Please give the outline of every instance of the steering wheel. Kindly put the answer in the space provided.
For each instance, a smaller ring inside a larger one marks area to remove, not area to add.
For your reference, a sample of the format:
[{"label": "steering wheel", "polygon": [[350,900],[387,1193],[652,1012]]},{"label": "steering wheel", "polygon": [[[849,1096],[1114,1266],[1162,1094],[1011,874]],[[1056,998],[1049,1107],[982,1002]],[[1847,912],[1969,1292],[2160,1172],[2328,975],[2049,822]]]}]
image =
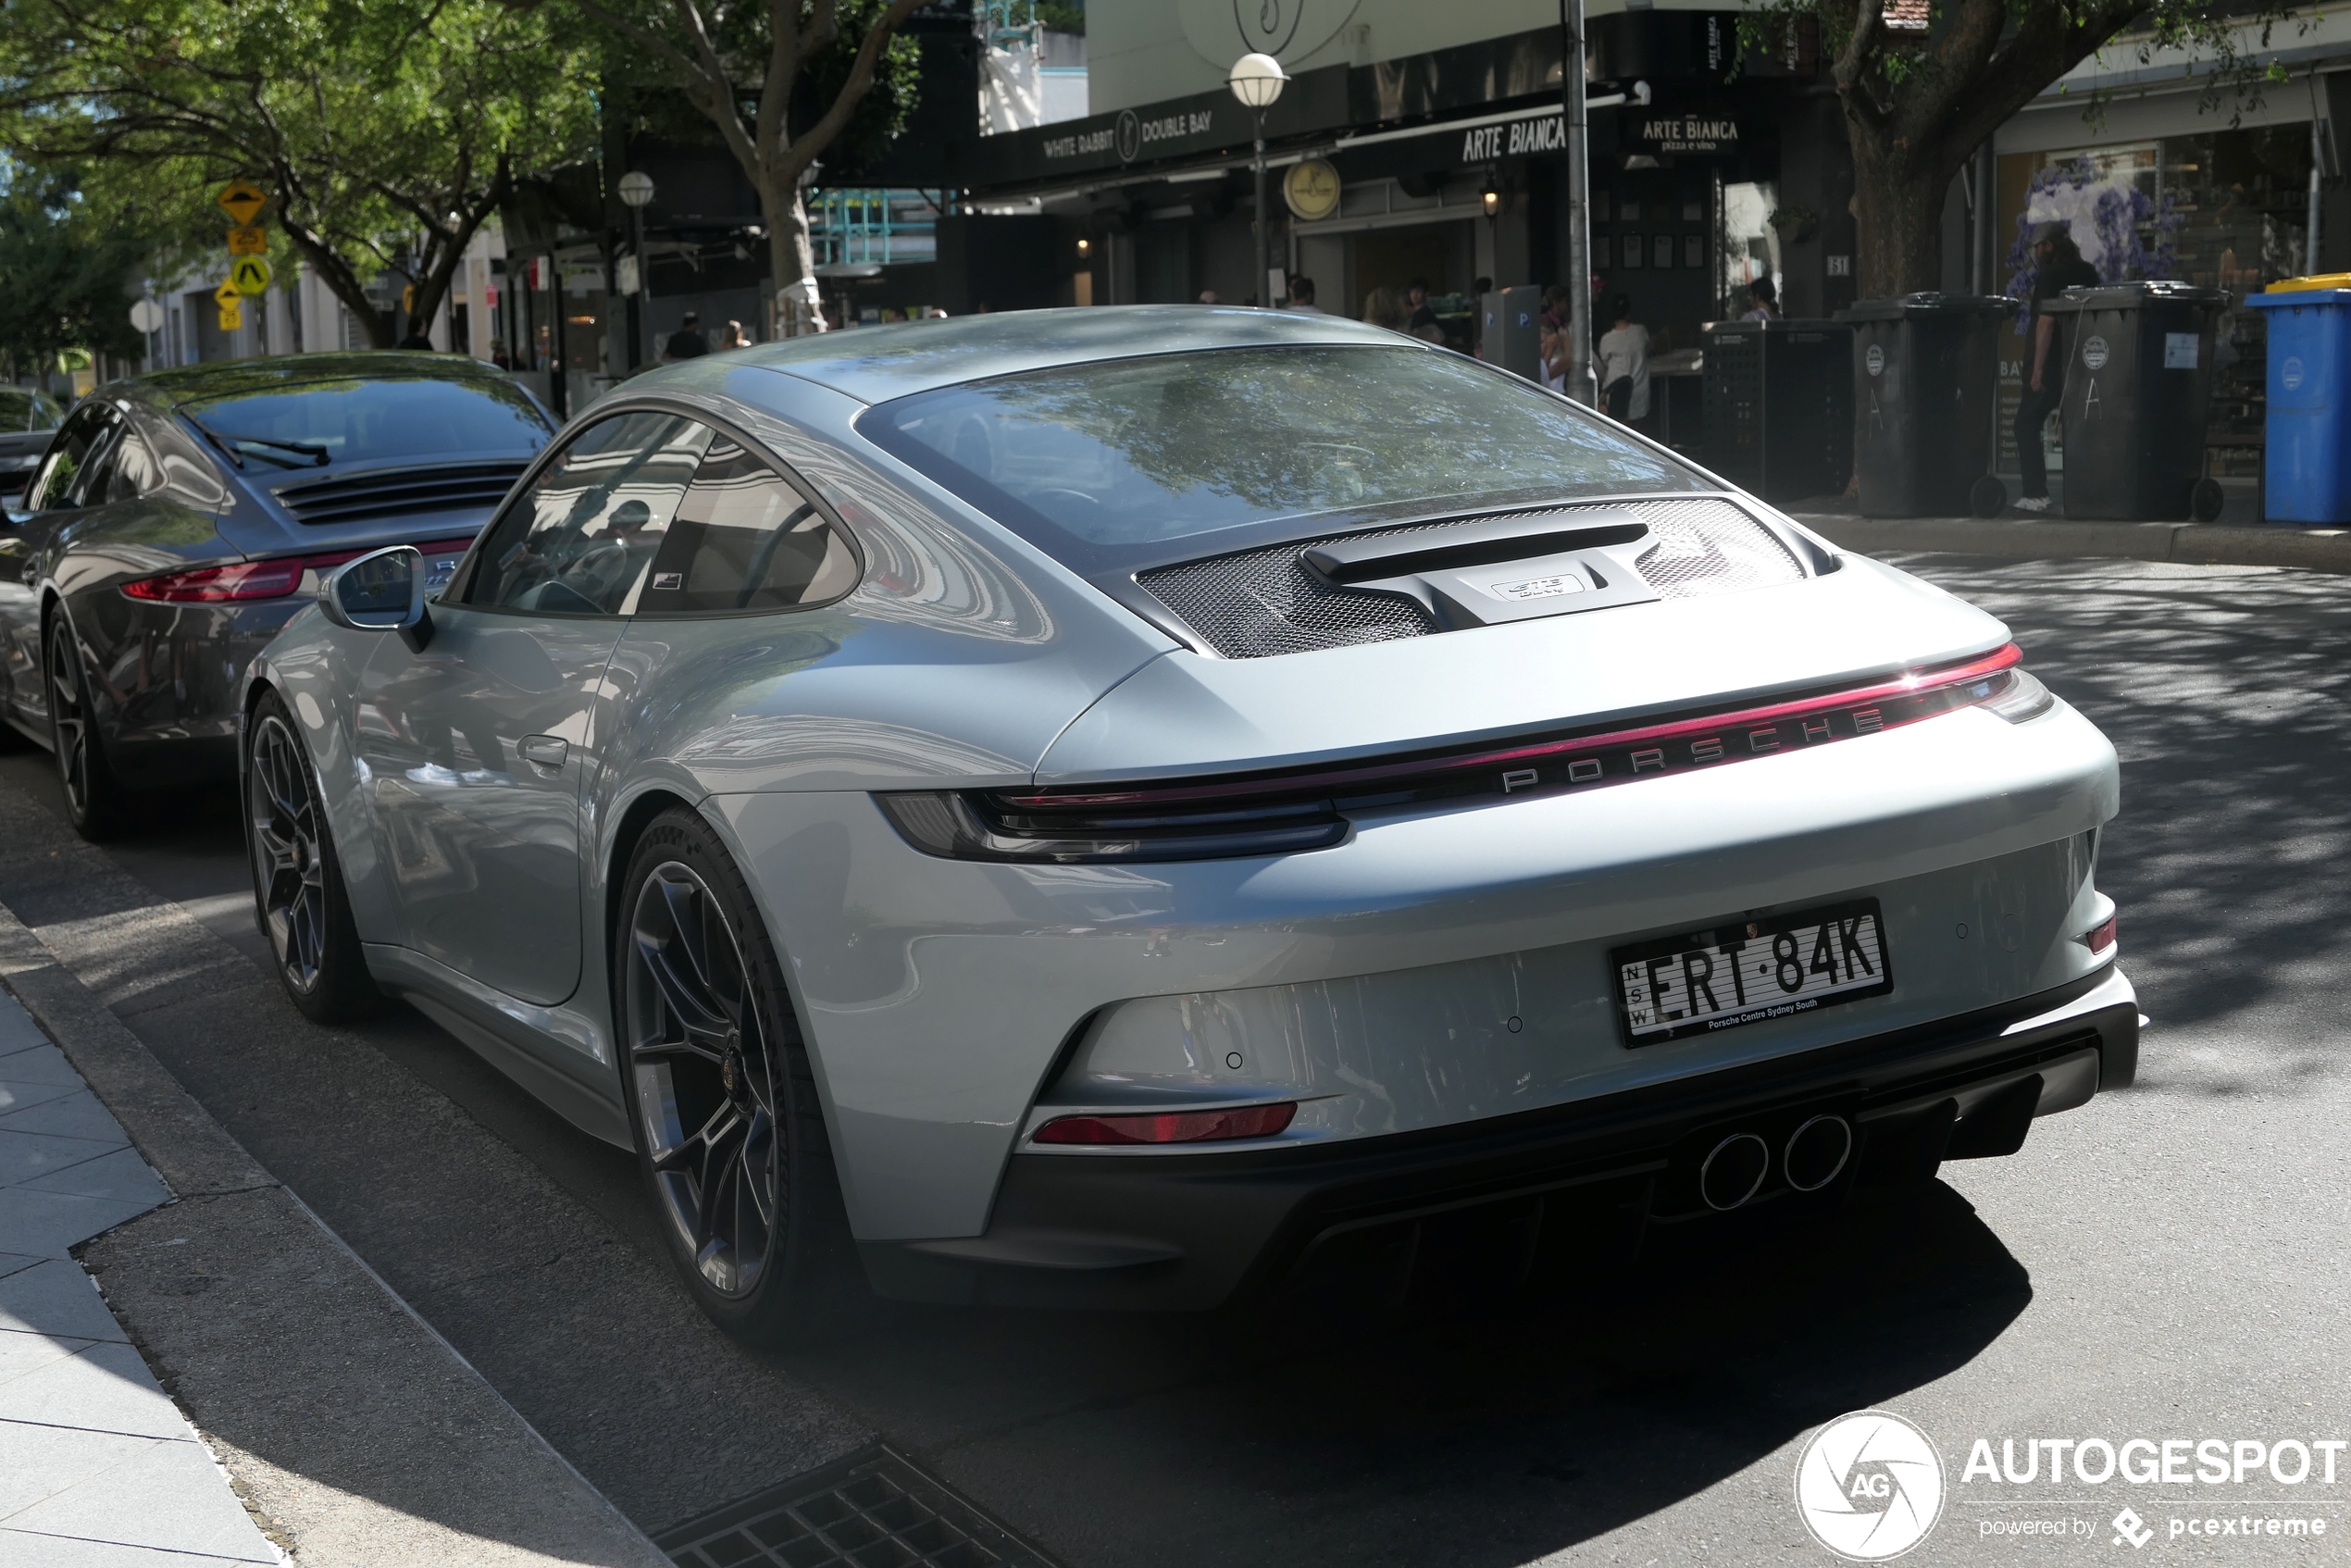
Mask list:
[{"label": "steering wheel", "polygon": [[1048,497],[1073,501],[1091,509],[1099,510],[1102,504],[1098,498],[1085,492],[1065,487],[1047,487],[1034,492],[1039,499]]}]

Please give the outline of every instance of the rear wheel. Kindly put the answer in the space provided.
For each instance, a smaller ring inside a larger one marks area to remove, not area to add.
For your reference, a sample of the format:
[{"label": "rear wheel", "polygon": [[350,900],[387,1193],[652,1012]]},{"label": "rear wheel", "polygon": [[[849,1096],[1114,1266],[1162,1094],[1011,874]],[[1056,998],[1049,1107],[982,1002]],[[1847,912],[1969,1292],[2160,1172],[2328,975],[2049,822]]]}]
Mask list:
[{"label": "rear wheel", "polygon": [[71,625],[61,609],[53,616],[47,640],[46,675],[53,745],[69,821],[82,839],[99,842],[116,835],[122,826],[124,792],[110,765],[95,726],[88,676]]},{"label": "rear wheel", "polygon": [[245,781],[246,821],[258,925],[270,942],[278,977],[295,1007],[314,1022],[331,1024],[361,1014],[380,998],[367,968],[307,753],[283,702],[272,691],[257,703],[247,727]]},{"label": "rear wheel", "polygon": [[656,819],[640,841],[621,887],[613,975],[623,1089],[643,1175],[679,1270],[703,1310],[730,1333],[755,1343],[773,1343],[807,1324],[845,1236],[835,1173],[806,1053],[774,952],[743,879],[711,829],[690,812],[677,809]]}]

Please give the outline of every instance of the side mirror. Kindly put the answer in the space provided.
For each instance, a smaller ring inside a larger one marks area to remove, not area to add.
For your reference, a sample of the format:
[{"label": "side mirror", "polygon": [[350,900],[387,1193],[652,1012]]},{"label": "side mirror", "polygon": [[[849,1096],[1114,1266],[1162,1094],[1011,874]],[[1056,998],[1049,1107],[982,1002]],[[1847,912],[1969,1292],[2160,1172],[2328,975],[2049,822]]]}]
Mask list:
[{"label": "side mirror", "polygon": [[421,652],[430,640],[433,628],[425,602],[426,582],[421,554],[412,546],[392,546],[362,555],[335,569],[321,581],[317,594],[322,612],[330,623],[351,630],[396,630],[412,652]]}]

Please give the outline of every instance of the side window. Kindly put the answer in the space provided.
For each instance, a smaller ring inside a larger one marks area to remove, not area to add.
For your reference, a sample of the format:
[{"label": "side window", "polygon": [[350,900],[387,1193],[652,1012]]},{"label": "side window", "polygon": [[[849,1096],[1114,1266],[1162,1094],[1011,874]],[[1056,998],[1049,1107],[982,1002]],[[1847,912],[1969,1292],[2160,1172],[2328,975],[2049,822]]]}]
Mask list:
[{"label": "side window", "polygon": [[620,614],[677,512],[714,433],[708,427],[675,415],[639,410],[616,416],[582,430],[493,523],[462,599],[467,604],[564,614]]},{"label": "side window", "polygon": [[109,410],[99,405],[82,408],[68,419],[50,445],[42,467],[29,490],[27,499],[29,510],[53,509],[75,504],[72,498],[93,449],[105,434]]},{"label": "side window", "polygon": [[157,487],[156,470],[151,455],[143,440],[127,423],[114,448],[111,477],[107,479],[104,497],[92,494],[87,504],[131,500]]},{"label": "side window", "polygon": [[715,435],[684,500],[653,559],[646,581],[624,612],[656,616],[783,609],[838,597],[853,586],[860,567],[848,541],[806,498],[765,461],[728,436]]}]

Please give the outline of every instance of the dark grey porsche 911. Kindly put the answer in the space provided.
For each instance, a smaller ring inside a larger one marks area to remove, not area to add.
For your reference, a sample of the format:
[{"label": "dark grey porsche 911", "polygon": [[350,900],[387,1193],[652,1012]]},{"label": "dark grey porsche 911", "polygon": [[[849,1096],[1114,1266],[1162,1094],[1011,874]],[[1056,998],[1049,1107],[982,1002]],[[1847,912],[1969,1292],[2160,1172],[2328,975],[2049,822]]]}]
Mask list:
[{"label": "dark grey porsche 911", "polygon": [[523,390],[490,367],[459,355],[381,354],[299,355],[178,367],[100,387],[67,416],[0,537],[0,718],[55,752],[74,825],[88,838],[108,832],[127,794],[236,775],[236,688],[247,663],[314,594],[320,573],[375,547],[413,543],[444,574],[552,433],[551,419]]}]

